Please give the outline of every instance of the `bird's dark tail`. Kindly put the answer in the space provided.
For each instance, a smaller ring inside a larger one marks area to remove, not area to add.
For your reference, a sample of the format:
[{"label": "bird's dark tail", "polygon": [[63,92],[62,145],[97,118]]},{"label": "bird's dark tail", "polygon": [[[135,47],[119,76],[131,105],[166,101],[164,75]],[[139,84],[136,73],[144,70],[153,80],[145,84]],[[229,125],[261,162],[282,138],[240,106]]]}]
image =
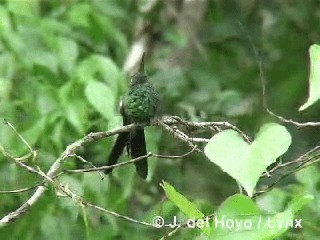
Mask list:
[{"label": "bird's dark tail", "polygon": [[[127,145],[130,139],[130,135],[129,132],[122,132],[124,133],[120,133],[118,136],[111,152],[108,159],[107,166],[113,165],[116,164],[123,151],[123,150]],[[112,168],[105,170],[105,174],[111,173],[113,169]]]},{"label": "bird's dark tail", "polygon": [[[136,158],[142,156],[147,155],[146,144],[145,138],[144,129],[138,129],[131,133],[130,146],[131,154],[131,158]],[[141,177],[146,180],[148,173],[148,166],[147,159],[148,158],[135,162],[136,170],[140,177]]]}]

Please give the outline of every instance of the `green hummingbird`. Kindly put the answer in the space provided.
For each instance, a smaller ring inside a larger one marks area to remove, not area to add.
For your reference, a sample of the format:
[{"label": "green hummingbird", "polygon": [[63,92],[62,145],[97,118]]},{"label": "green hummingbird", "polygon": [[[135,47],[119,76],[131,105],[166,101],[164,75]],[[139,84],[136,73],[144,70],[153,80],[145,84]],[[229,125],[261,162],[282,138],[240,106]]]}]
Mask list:
[{"label": "green hummingbird", "polygon": [[[144,69],[144,54],[143,54],[140,65],[139,70],[132,76],[128,92],[123,96],[120,105],[120,110],[123,120],[123,125],[126,125],[134,123],[149,123],[151,119],[155,117],[157,111],[159,99],[158,93],[149,81]],[[142,156],[147,155],[146,143],[144,131],[143,127],[131,131],[120,133],[118,136],[108,159],[107,166],[114,165],[118,160],[122,153],[124,148],[127,147],[127,151],[131,158],[136,158]],[[147,158],[135,163],[137,173],[144,179],[148,176],[148,167]],[[112,169],[107,169],[104,174],[112,173]]]}]

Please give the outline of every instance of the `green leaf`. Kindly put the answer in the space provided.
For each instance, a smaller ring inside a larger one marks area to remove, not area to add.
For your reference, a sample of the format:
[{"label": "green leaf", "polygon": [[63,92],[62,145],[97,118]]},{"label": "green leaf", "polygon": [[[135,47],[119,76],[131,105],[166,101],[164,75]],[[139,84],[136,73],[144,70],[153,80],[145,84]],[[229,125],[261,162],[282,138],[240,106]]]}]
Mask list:
[{"label": "green leaf", "polygon": [[[31,50],[27,52],[26,59],[30,61],[33,65],[35,68],[39,68],[41,67],[47,69],[46,71],[51,72],[51,75],[56,75],[58,72],[58,61],[57,56],[49,52],[44,51],[40,50],[36,51],[35,50]],[[39,71],[38,69],[35,69],[35,71]]]},{"label": "green leaf", "polygon": [[[161,185],[164,190],[166,193],[166,195],[170,201],[174,203],[180,210],[190,218],[200,219],[205,217],[205,216],[201,211],[197,209],[197,207],[184,196],[175,190],[175,188],[167,182],[163,181]],[[207,228],[202,228],[202,229],[205,233],[209,234],[209,229]]]},{"label": "green leaf", "polygon": [[66,107],[65,111],[66,115],[65,115],[69,123],[71,123],[76,129],[79,133],[84,134],[85,132],[85,125],[87,118],[87,111],[86,106],[88,105],[83,104],[83,102],[79,99],[70,102],[69,103]]},{"label": "green leaf", "polygon": [[75,26],[82,27],[87,27],[89,26],[89,22],[88,17],[91,10],[91,8],[89,4],[85,3],[81,3],[79,4],[74,4],[68,12],[68,19],[71,24]]},{"label": "green leaf", "polygon": [[294,218],[294,214],[314,198],[310,195],[297,196],[291,201],[285,211],[278,213],[270,213],[262,211],[254,201],[248,197],[240,194],[237,194],[230,197],[222,203],[217,212],[211,226],[210,239],[219,240],[245,239],[275,239],[291,228],[298,227]]},{"label": "green leaf", "polygon": [[311,194],[307,195],[303,195],[295,197],[290,203],[289,203],[287,211],[291,211],[293,214],[300,210],[303,206],[314,200],[314,199],[313,195],[309,195]]},{"label": "green leaf", "polygon": [[295,174],[296,179],[305,186],[308,190],[309,191],[317,191],[317,184],[320,183],[320,178],[319,171],[316,165],[311,165],[306,168],[304,168],[297,172]]},{"label": "green leaf", "polygon": [[168,183],[164,181],[163,180],[163,184],[161,184],[161,185],[166,193],[167,197],[177,206],[178,206],[180,210],[188,216],[191,217],[200,218],[204,217],[204,214],[195,207],[192,202],[191,202],[185,197],[174,189],[174,187]]},{"label": "green leaf", "polygon": [[26,140],[30,146],[32,146],[36,143],[39,138],[44,132],[46,126],[46,122],[47,118],[45,117],[41,117],[28,129],[26,131],[22,132],[22,135]]},{"label": "green leaf", "polygon": [[7,1],[7,6],[9,11],[15,15],[17,15],[25,17],[35,18],[38,14],[39,6],[39,2],[37,1]]},{"label": "green leaf", "polygon": [[255,141],[250,145],[244,141],[242,137],[235,130],[227,130],[219,133],[213,136],[205,147],[205,154],[212,162],[218,165],[221,169],[239,182],[247,192],[249,196],[253,196],[254,189],[261,175],[269,165],[276,161],[276,159],[287,151],[291,143],[291,136],[284,126],[282,126],[274,123],[264,124],[260,130]]},{"label": "green leaf", "polygon": [[59,101],[57,97],[57,92],[54,88],[47,85],[39,85],[39,93],[37,94],[37,98],[36,102],[37,104],[38,110],[42,116],[44,116],[55,110],[59,108]]},{"label": "green leaf", "polygon": [[273,188],[272,190],[264,194],[259,195],[258,199],[257,197],[257,202],[260,207],[264,210],[270,212],[278,212],[284,209],[285,205],[287,202],[287,197],[288,197],[286,192],[282,190],[277,188]]},{"label": "green leaf", "polygon": [[10,89],[13,84],[12,84],[10,80],[6,78],[0,77],[0,101],[1,101],[8,98],[10,94]]},{"label": "green leaf", "polygon": [[7,9],[2,6],[0,6],[0,20],[1,18],[0,27],[1,31],[8,30],[12,29],[11,28],[11,23],[9,14],[7,10]]},{"label": "green leaf", "polygon": [[97,81],[89,81],[85,89],[85,95],[89,102],[101,115],[107,119],[112,119],[115,113],[115,97],[113,92],[108,85],[102,83]]},{"label": "green leaf", "polygon": [[309,50],[310,60],[310,66],[309,87],[309,97],[306,103],[305,103],[299,108],[299,112],[304,110],[316,102],[320,97],[320,46],[315,44],[311,46],[310,46]]},{"label": "green leaf", "polygon": [[65,137],[66,133],[66,128],[65,119],[61,118],[59,118],[59,113],[55,114],[52,114],[49,119],[49,120],[54,121],[54,124],[50,124],[52,125],[49,127],[47,127],[51,130],[50,135],[50,139],[53,143],[56,149],[60,149],[57,151],[63,151],[64,146],[64,142],[62,140],[64,135]]},{"label": "green leaf", "polygon": [[77,44],[73,41],[69,39],[61,37],[61,38],[58,39],[58,47],[59,63],[61,66],[62,70],[66,73],[70,75],[73,73],[76,62],[78,55],[78,49]]},{"label": "green leaf", "polygon": [[86,83],[91,80],[94,79],[99,80],[101,79],[108,83],[112,90],[116,92],[117,91],[120,78],[120,72],[118,68],[112,60],[103,56],[97,55],[92,55],[92,56],[86,59],[79,64],[77,71],[77,75],[80,81]]}]

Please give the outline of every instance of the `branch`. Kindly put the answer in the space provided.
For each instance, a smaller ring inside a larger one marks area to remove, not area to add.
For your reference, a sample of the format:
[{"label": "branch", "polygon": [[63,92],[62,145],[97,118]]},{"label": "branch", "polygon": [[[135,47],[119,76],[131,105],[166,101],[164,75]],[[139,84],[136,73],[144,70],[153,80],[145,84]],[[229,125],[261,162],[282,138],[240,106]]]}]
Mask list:
[{"label": "branch", "polygon": [[[188,128],[192,127],[193,128],[208,128],[212,130],[212,127],[219,130],[218,131],[222,130],[220,128],[222,127],[226,129],[231,129],[237,131],[242,137],[246,142],[251,143],[252,141],[250,137],[243,132],[237,127],[228,122],[192,122],[184,120],[177,116],[168,116],[162,121],[168,125],[183,125],[187,127]],[[210,139],[206,139],[207,142]]]},{"label": "branch", "polygon": [[[44,193],[49,183],[57,189],[65,193],[69,198],[74,199],[83,206],[87,206],[98,210],[132,222],[148,226],[153,226],[152,224],[140,221],[117,213],[85,201],[83,198],[78,196],[67,187],[62,186],[54,181],[57,177],[66,172],[74,173],[100,171],[112,168],[116,168],[139,161],[148,157],[163,158],[167,158],[172,159],[185,157],[194,152],[202,152],[195,143],[208,142],[208,138],[196,138],[190,137],[183,131],[178,128],[183,126],[187,129],[205,129],[221,131],[221,128],[228,129],[235,129],[249,144],[252,140],[244,133],[236,127],[227,122],[192,122],[184,120],[176,116],[166,116],[151,122],[151,125],[155,125],[163,127],[167,131],[173,133],[175,137],[191,146],[191,150],[181,155],[173,156],[166,156],[158,154],[148,153],[147,155],[136,158],[129,161],[110,166],[98,167],[94,167],[86,169],[80,169],[61,171],[63,162],[71,157],[76,157],[82,161],[87,162],[86,160],[76,154],[77,150],[88,143],[97,141],[124,132],[131,131],[140,127],[145,127],[149,124],[133,124],[117,128],[107,131],[91,133],[69,145],[60,156],[52,165],[46,174],[40,168],[36,168],[29,166],[21,161],[31,157],[35,158],[36,152],[31,149],[31,152],[21,157],[14,157],[0,145],[0,149],[3,154],[21,167],[32,173],[36,173],[43,178],[43,182],[35,187],[9,191],[1,191],[4,193],[17,193],[30,190],[37,187],[35,193],[19,208],[3,217],[0,221],[3,224],[14,221],[26,214],[30,209],[41,197]],[[320,161],[320,146],[317,146],[295,160],[287,163],[283,163],[278,165],[268,172],[273,173],[280,169],[295,163],[299,165],[292,171],[280,177],[278,181],[269,186],[264,191],[257,191],[255,196],[271,190],[276,184],[289,175],[305,167]]]},{"label": "branch", "polygon": [[0,149],[4,154],[6,156],[22,167],[26,168],[27,170],[38,174],[44,177],[45,175],[45,181],[42,185],[38,187],[33,195],[23,204],[19,208],[0,219],[0,223],[6,223],[14,221],[21,217],[28,212],[31,207],[41,198],[45,191],[49,179],[51,179],[55,177],[61,167],[64,160],[74,155],[77,150],[85,144],[118,134],[122,132],[126,132],[134,129],[138,127],[145,126],[145,124],[132,124],[126,126],[120,127],[109,131],[93,133],[89,133],[88,135],[69,145],[61,155],[52,165],[47,173],[43,176],[39,172],[28,166],[19,161],[9,153],[0,145]]},{"label": "branch", "polygon": [[73,173],[81,173],[86,172],[103,171],[119,167],[130,164],[140,161],[149,157],[152,156],[152,153],[148,153],[147,155],[141,156],[131,160],[124,162],[108,166],[96,167],[92,168],[80,169],[71,170],[67,170],[64,172]]},{"label": "branch", "polygon": [[[260,82],[261,86],[262,102],[263,107],[267,113],[276,118],[280,121],[284,123],[289,123],[294,125],[297,127],[318,127],[320,126],[320,122],[298,122],[291,119],[287,119],[281,116],[276,114],[270,110],[267,103],[266,90],[266,81],[264,72],[263,68],[262,59],[260,56],[258,51],[252,41],[249,35],[248,37],[249,41],[254,51],[258,64],[259,68]],[[242,27],[241,23],[240,26]]]},{"label": "branch", "polygon": [[[279,169],[286,167],[290,165],[297,164],[299,163],[301,165],[302,163],[302,165],[311,161],[315,157],[319,157],[320,150],[320,146],[317,146],[313,148],[306,153],[296,159],[295,160],[284,163],[280,163],[263,175],[263,177],[270,177],[272,173],[273,173]],[[312,155],[315,154],[317,155]]]},{"label": "branch", "polygon": [[[307,167],[320,161],[320,146],[317,146],[310,150],[306,153],[299,157],[295,160],[288,162],[280,164],[276,166],[267,173],[270,174],[270,175],[276,171],[277,170],[286,167],[290,166],[288,165],[298,164],[294,169],[289,171],[282,175],[274,182],[270,185],[265,188],[266,189],[256,191],[255,195],[254,193],[254,198],[262,194],[270,191],[284,179],[291,175],[292,174],[297,172]],[[262,176],[266,177],[266,173]]]},{"label": "branch", "polygon": [[158,158],[164,158],[168,159],[181,158],[185,157],[189,155],[193,152],[195,151],[196,147],[195,145],[189,152],[177,156],[165,155],[161,155],[149,153],[146,155],[135,158],[128,161],[112,165],[107,166],[97,167],[82,169],[69,170],[65,170],[65,172],[72,173],[95,172],[93,171],[103,171],[120,167],[137,162],[150,157],[152,156]]},{"label": "branch", "polygon": [[[175,129],[171,127],[164,122],[160,121],[158,121],[158,124],[164,128],[167,131],[171,133],[177,138],[183,141],[184,142],[186,142],[189,146],[194,147],[196,146],[193,143],[194,138],[189,138],[187,135],[183,134]],[[195,150],[198,152],[202,152],[201,151],[197,146]],[[205,142],[207,142],[210,140],[206,139],[205,138]]]},{"label": "branch", "polygon": [[40,183],[38,184],[37,184],[33,186],[19,189],[15,190],[4,190],[0,191],[0,194],[12,194],[26,192],[34,189],[38,187],[44,183]]},{"label": "branch", "polygon": [[5,119],[4,118],[4,123],[10,127],[16,134],[25,145],[27,146],[31,153],[32,151],[33,153],[33,150],[26,140],[21,136],[13,125]]},{"label": "branch", "polygon": [[[105,138],[124,132],[128,132],[140,127],[145,127],[149,124],[129,124],[131,125],[124,126],[107,131],[91,133],[69,145],[66,148],[59,158],[53,163],[47,173],[35,169],[21,162],[20,160],[29,158],[31,156],[36,157],[36,152],[30,147],[32,152],[20,158],[15,158],[0,145],[0,149],[4,154],[6,156],[12,160],[18,165],[28,170],[41,176],[45,181],[39,186],[30,198],[16,210],[8,214],[0,220],[0,223],[6,223],[14,221],[21,217],[41,198],[45,191],[48,183],[53,183],[53,179],[57,177],[61,168],[64,161],[69,158],[76,155],[76,151],[87,143],[98,141]],[[179,119],[178,117],[165,117],[152,123],[152,125],[160,125],[170,132],[173,132],[176,137],[181,140],[188,143],[192,147],[191,151],[180,156],[166,156],[151,154],[155,157],[162,158],[182,158],[195,151],[201,152],[197,145],[193,144],[196,142],[206,142],[210,139],[200,138],[192,138],[180,130],[175,129],[177,126],[182,124],[200,128],[207,126],[223,126],[227,128],[235,128],[234,126],[228,123],[224,122],[223,123],[219,122],[193,123]],[[84,172],[89,171],[99,171],[111,168],[118,167],[144,159],[147,155],[130,161],[113,166],[105,166],[105,167],[80,170],[74,170],[74,172],[80,171]],[[20,136],[24,143],[27,142]]]},{"label": "branch", "polygon": [[[22,167],[26,169],[31,172],[35,173],[39,175],[45,179],[50,183],[57,189],[60,190],[72,199],[77,201],[81,205],[93,208],[102,212],[106,212],[107,213],[126,220],[131,222],[140,224],[142,225],[154,227],[152,223],[149,223],[137,220],[127,216],[123,215],[120,214],[95,205],[85,201],[80,197],[76,194],[72,192],[69,188],[56,183],[55,183],[54,179],[51,178],[43,172],[40,168],[36,169],[19,162],[14,159],[11,159],[14,161]],[[25,214],[30,207],[29,205],[29,208],[22,206],[19,208],[19,212],[15,211],[15,212],[9,214],[2,219],[0,221],[2,224],[16,219],[20,217],[21,215]]]},{"label": "branch", "polygon": [[[227,122],[192,122],[184,120],[176,116],[165,116],[151,123],[151,125],[157,125],[162,127],[171,133],[177,138],[192,147],[190,151],[181,155],[175,156],[166,156],[152,153],[121,163],[110,166],[96,167],[84,169],[67,170],[58,173],[62,166],[63,161],[73,156],[77,157],[80,161],[88,162],[81,157],[76,155],[76,151],[81,147],[88,143],[96,141],[124,132],[130,131],[140,127],[144,127],[148,124],[133,124],[113,129],[109,131],[90,133],[84,137],[66,147],[65,151],[61,155],[52,165],[47,173],[43,173],[40,169],[36,169],[25,164],[21,160],[29,158],[36,152],[33,151],[20,158],[15,158],[0,145],[0,149],[4,154],[18,165],[33,173],[37,174],[43,178],[44,182],[37,186],[37,189],[33,195],[20,207],[15,211],[8,214],[0,220],[0,223],[5,223],[13,221],[19,218],[29,211],[30,207],[34,205],[38,201],[45,191],[48,183],[56,185],[53,179],[65,172],[76,173],[85,172],[102,171],[112,168],[116,168],[142,160],[148,157],[163,158],[182,158],[196,151],[199,152],[203,152],[193,143],[201,142],[205,143],[210,140],[206,138],[196,138],[190,137],[184,132],[177,127],[183,126],[188,129],[193,128],[201,128],[221,131],[221,128],[228,129],[232,129],[236,131],[249,143],[251,142],[251,138],[244,133],[235,126]],[[319,161],[320,151],[320,146],[317,146],[306,153],[294,161],[279,164],[269,171],[268,174],[271,174],[282,168],[286,167],[293,164],[300,164],[294,170],[281,176],[278,180],[267,188],[261,191],[257,191],[256,196],[270,190],[283,179],[295,172],[300,170],[305,167]],[[95,206],[95,208],[99,210],[104,209],[103,211],[117,216],[117,213],[110,213],[111,211],[94,205],[81,200],[82,204],[90,207]],[[17,193],[33,189],[35,187],[9,191],[2,191],[5,193]],[[74,198],[74,194],[60,186],[60,190],[68,193],[67,196]],[[124,216],[121,218],[127,219],[131,217]],[[131,222],[139,222],[138,220],[134,220]],[[263,176],[267,176],[267,172]]]},{"label": "branch", "polygon": [[[80,139],[66,147],[65,151],[61,155],[51,166],[46,174],[42,174],[38,171],[31,167],[18,160],[25,159],[31,156],[35,156],[36,152],[31,149],[32,154],[29,153],[21,158],[16,158],[8,152],[0,145],[0,149],[3,153],[6,156],[12,160],[18,165],[26,169],[31,172],[35,173],[39,175],[45,179],[42,185],[38,186],[36,190],[30,198],[16,210],[8,214],[0,220],[0,223],[6,223],[14,221],[21,217],[28,212],[31,207],[41,198],[45,191],[47,186],[48,182],[52,183],[51,179],[55,178],[62,166],[62,163],[67,159],[75,155],[76,151],[83,146],[88,143],[100,140],[123,132],[127,132],[135,129],[141,127],[147,126],[147,124],[129,124],[131,125],[124,126],[107,131],[102,132],[90,133],[84,137]],[[25,144],[27,142],[19,135]],[[98,168],[94,168],[96,172]],[[9,126],[12,127],[11,123]]]}]

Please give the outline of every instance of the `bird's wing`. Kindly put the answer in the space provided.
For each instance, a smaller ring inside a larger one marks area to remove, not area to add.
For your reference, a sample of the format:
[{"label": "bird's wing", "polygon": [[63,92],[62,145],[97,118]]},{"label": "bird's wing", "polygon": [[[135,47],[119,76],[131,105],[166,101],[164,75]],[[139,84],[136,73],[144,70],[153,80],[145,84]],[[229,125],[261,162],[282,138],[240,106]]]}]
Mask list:
[{"label": "bird's wing", "polygon": [[[108,158],[107,165],[108,166],[116,164],[122,153],[124,148],[127,147],[127,151],[129,156],[130,150],[130,143],[129,145],[130,137],[130,133],[128,132],[123,132],[119,134],[114,145]],[[120,112],[123,118],[123,125],[127,125],[131,123],[128,122],[128,119],[125,112],[125,108],[123,98],[120,102]],[[111,173],[113,169],[109,169],[105,171],[105,174]]]},{"label": "bird's wing", "polygon": [[[123,120],[123,126],[129,125],[131,123],[126,112],[126,96],[123,96],[119,104],[120,113],[121,113]],[[128,157],[129,155],[130,157],[131,148],[130,143],[130,139],[131,137],[129,132],[127,132],[127,136],[128,140],[126,144]]]}]

